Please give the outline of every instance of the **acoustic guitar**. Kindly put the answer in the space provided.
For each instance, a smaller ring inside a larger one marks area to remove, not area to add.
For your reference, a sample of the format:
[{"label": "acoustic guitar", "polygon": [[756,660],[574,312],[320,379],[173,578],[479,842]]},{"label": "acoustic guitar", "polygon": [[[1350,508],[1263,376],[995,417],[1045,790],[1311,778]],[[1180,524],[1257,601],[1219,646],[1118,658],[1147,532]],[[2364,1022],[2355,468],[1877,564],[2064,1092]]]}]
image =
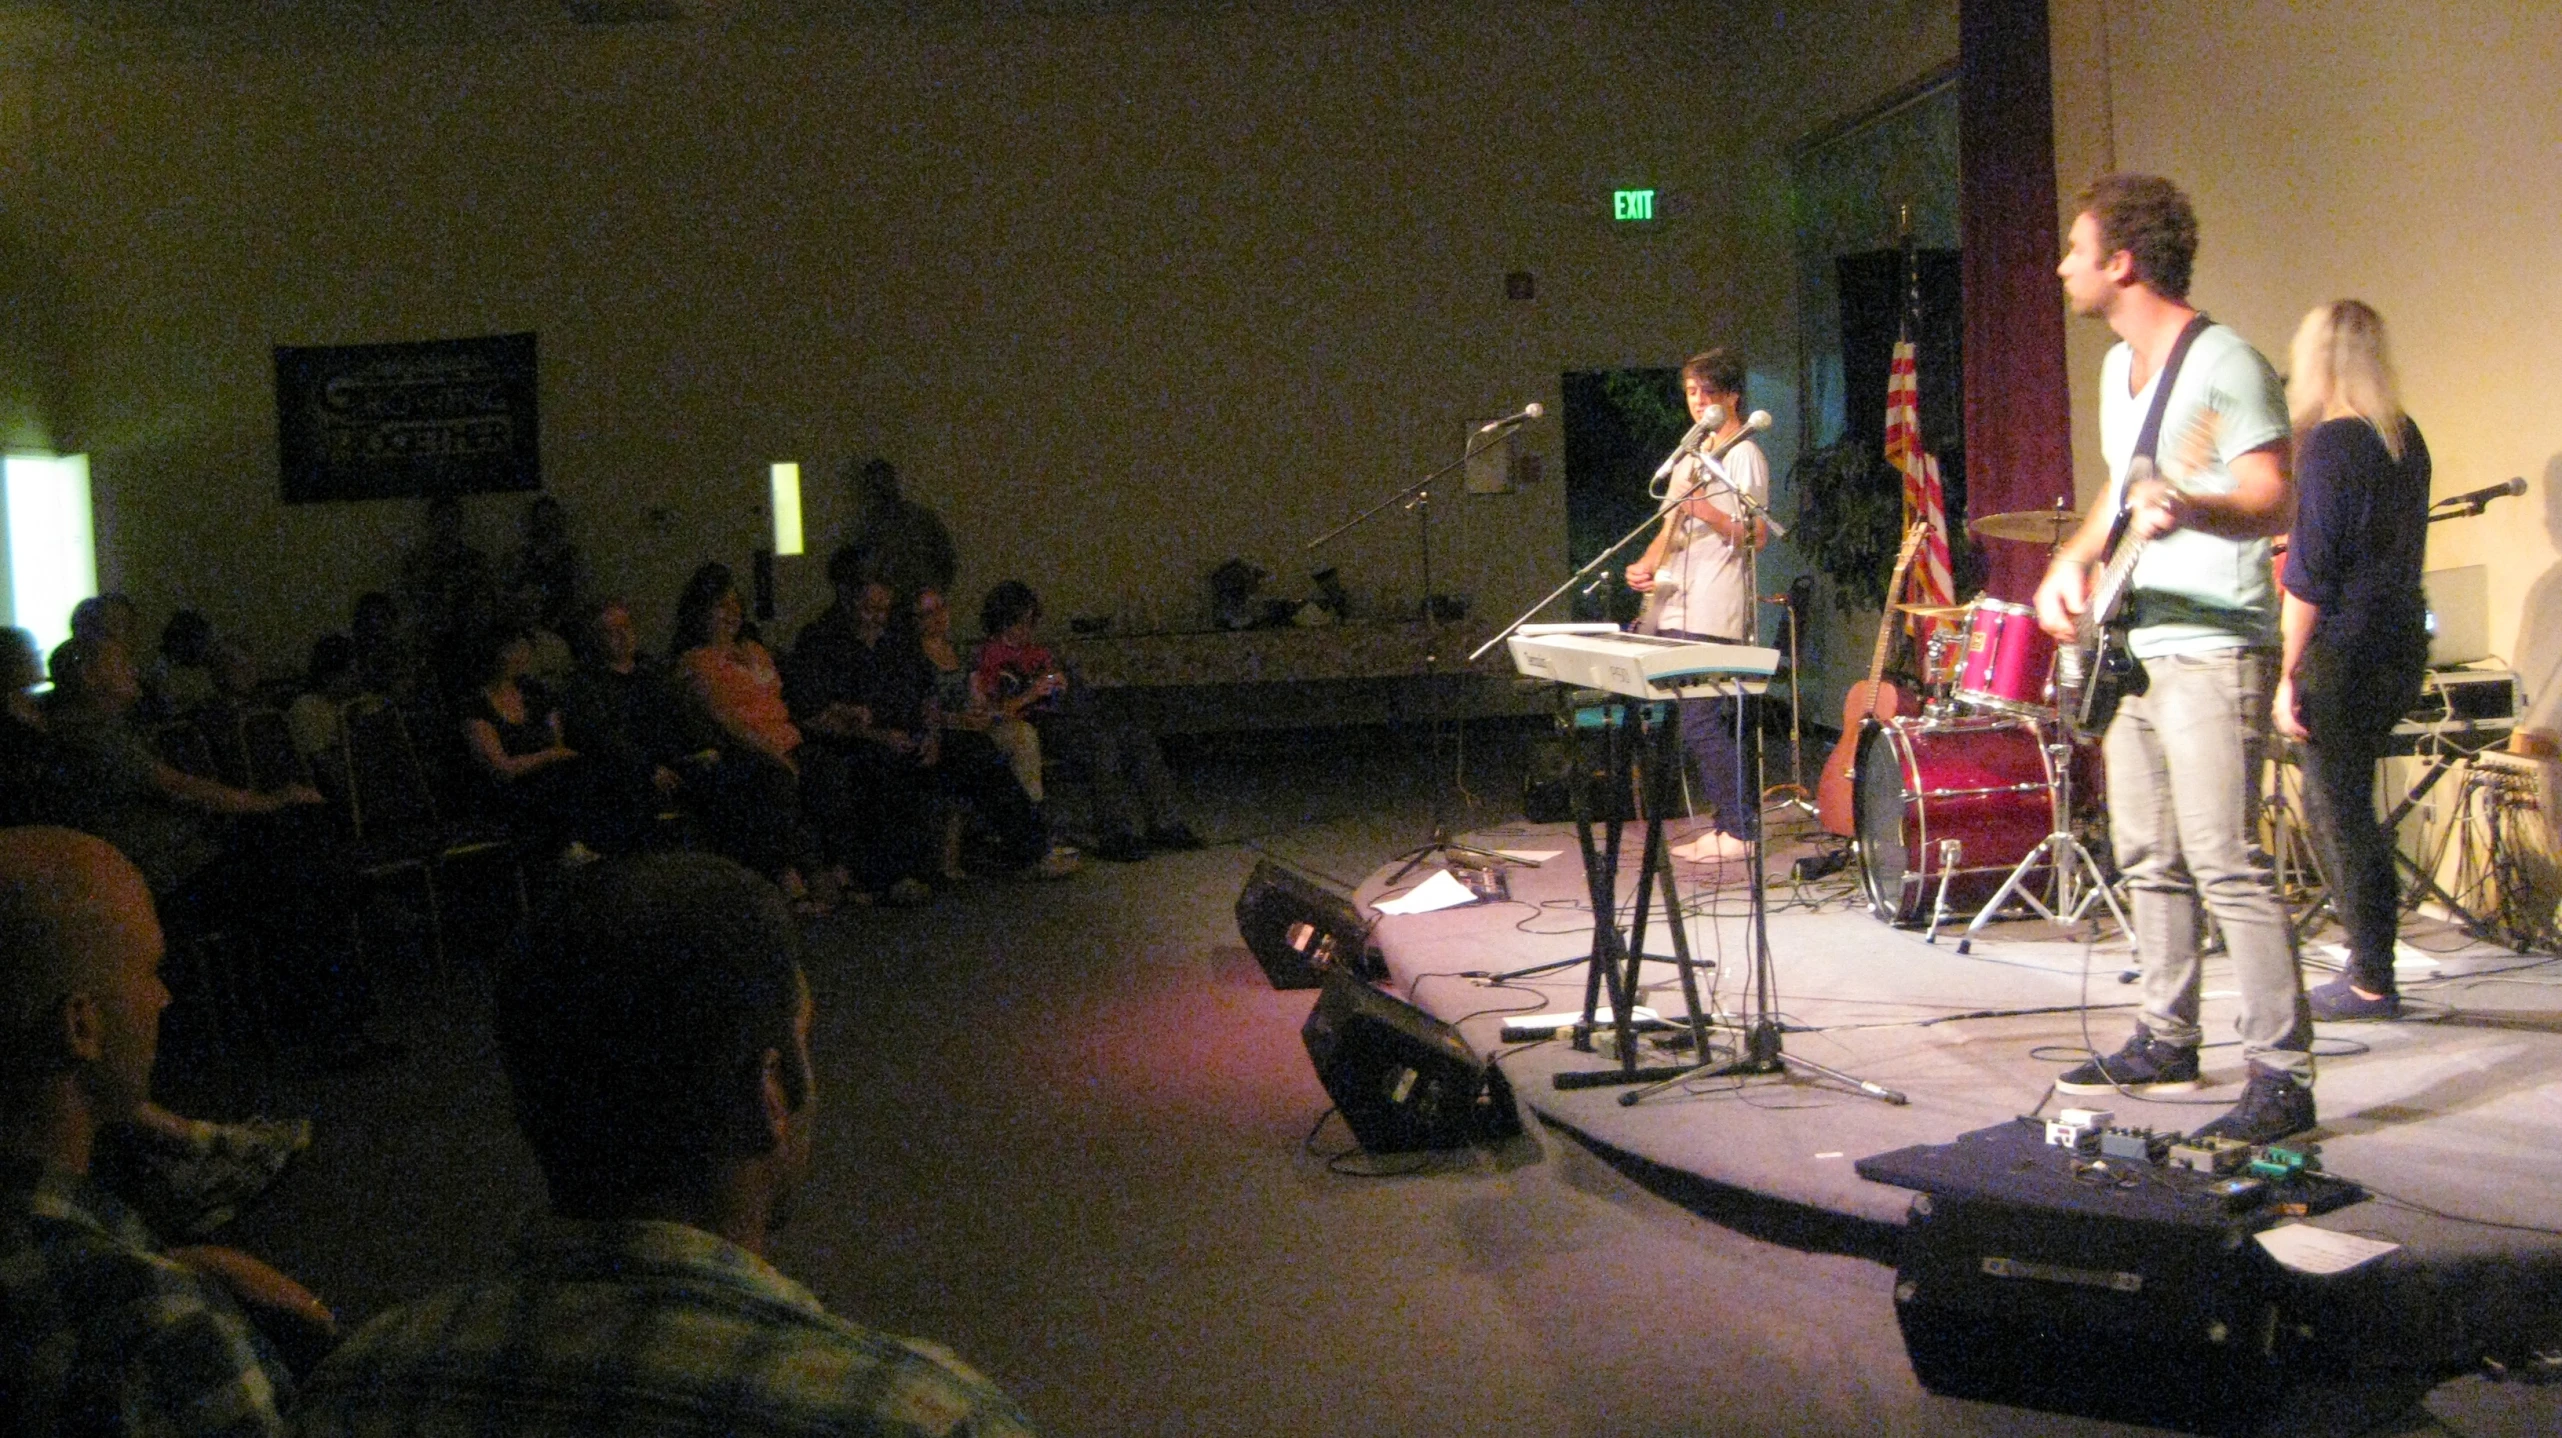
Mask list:
[{"label": "acoustic guitar", "polygon": [[1926,521],[1917,521],[1909,530],[1901,546],[1889,586],[1868,677],[1851,689],[1844,705],[1840,737],[1822,769],[1817,790],[1817,817],[1821,829],[1837,836],[1856,837],[1852,771],[1865,726],[1914,712],[1918,706],[1911,695],[1882,676],[1899,613],[1894,607],[1901,594],[1907,573],[1929,528]]}]

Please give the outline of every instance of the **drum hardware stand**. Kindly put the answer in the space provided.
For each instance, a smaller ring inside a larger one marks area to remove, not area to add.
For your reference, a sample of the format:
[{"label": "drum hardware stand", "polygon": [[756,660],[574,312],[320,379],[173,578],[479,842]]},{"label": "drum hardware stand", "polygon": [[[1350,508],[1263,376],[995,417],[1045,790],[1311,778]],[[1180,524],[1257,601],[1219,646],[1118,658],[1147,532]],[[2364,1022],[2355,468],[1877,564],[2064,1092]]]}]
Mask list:
[{"label": "drum hardware stand", "polygon": [[[2015,896],[2051,922],[2071,928],[2083,922],[2095,898],[2104,903],[2122,932],[2131,935],[2134,931],[2095,857],[2071,829],[2072,740],[2060,722],[2044,745],[2055,780],[2051,795],[2054,829],[2022,858],[1989,900],[1979,909],[1955,948],[1959,955],[1969,954],[1975,934]],[[2027,876],[2043,857],[2050,861],[2054,900],[2051,907],[2027,886]]]},{"label": "drum hardware stand", "polygon": [[1799,629],[1796,605],[1784,594],[1763,597],[1762,602],[1782,607],[1787,616],[1788,638],[1791,758],[1791,783],[1775,786],[1760,797],[1765,809],[1773,795],[1783,796],[1783,802],[1805,816],[1813,816],[1817,811],[1812,792],[1803,782],[1802,705],[1800,686]]},{"label": "drum hardware stand", "polygon": [[1935,944],[1937,935],[1944,921],[1949,917],[1948,892],[1956,870],[1962,862],[1963,843],[1961,839],[1951,838],[1940,841],[1941,876],[1931,918],[1923,938],[1926,944]]},{"label": "drum hardware stand", "polygon": [[[1518,422],[1537,417],[1540,408],[1533,404],[1523,413],[1480,430],[1467,442],[1459,459],[1430,472],[1304,545],[1303,552],[1315,551],[1394,507],[1417,514],[1422,588],[1421,609],[1426,631],[1424,677],[1433,777],[1430,832],[1425,843],[1394,856],[1406,861],[1387,882],[1392,886],[1435,857],[1459,857],[1477,867],[1498,869],[1510,863],[1533,863],[1454,842],[1447,820],[1443,773],[1445,720],[1439,663],[1443,619],[1432,588],[1432,488],[1443,479],[1455,473],[1499,439],[1506,439]],[[1472,664],[1483,650],[1469,657]]]},{"label": "drum hardware stand", "polygon": [[[1694,1079],[1722,1076],[1783,1073],[1792,1068],[1838,1082],[1892,1105],[1906,1105],[1910,1099],[1901,1092],[1787,1052],[1775,1009],[1775,967],[1768,939],[1764,857],[1767,833],[1752,843],[1748,860],[1750,891],[1747,933],[1751,956],[1744,1001],[1750,1015],[1744,1020],[1719,1019],[1714,1026],[1735,1029],[1741,1041],[1727,1061],[1710,1060],[1704,1034],[1696,1051],[1703,1062],[1619,1095],[1622,1106],[1633,1106],[1649,1096]],[[1767,508],[1725,478],[1721,469],[1703,455],[1703,466],[1723,484],[1748,522],[1765,520]],[[1738,769],[1744,763],[1745,696],[1741,681],[1736,680],[1734,710]],[[1757,581],[1758,546],[1747,555],[1747,581]],[[1737,786],[1738,792],[1759,796],[1758,774],[1751,776],[1755,783]],[[1674,910],[1674,928],[1678,937],[1684,928]],[[1686,987],[1691,980],[1687,964],[1682,971]],[[1693,1001],[1693,1028],[1701,1028]],[[1676,948],[1686,950],[1686,940],[1677,939]]]}]

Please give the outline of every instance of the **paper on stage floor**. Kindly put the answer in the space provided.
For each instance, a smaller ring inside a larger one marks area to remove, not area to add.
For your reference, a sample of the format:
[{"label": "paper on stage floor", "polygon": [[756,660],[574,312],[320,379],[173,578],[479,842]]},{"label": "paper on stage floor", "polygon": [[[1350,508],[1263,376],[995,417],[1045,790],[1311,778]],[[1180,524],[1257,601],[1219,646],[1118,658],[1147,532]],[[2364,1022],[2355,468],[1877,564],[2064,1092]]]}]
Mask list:
[{"label": "paper on stage floor", "polygon": [[2256,1233],[2256,1241],[2282,1265],[2300,1272],[2317,1275],[2329,1275],[2347,1271],[2401,1247],[2397,1244],[2319,1228],[2302,1223],[2290,1223]]},{"label": "paper on stage floor", "polygon": [[1426,913],[1476,902],[1479,897],[1446,870],[1436,870],[1431,877],[1399,897],[1374,904],[1373,909],[1380,914],[1401,915]]}]

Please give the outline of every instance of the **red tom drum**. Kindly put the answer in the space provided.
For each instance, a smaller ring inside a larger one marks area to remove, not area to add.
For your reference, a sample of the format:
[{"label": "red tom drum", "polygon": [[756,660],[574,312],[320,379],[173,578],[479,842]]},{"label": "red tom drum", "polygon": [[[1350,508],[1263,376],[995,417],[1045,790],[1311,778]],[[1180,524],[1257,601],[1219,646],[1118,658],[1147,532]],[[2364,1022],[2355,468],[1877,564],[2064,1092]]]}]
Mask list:
[{"label": "red tom drum", "polygon": [[2035,717],[2052,716],[2051,680],[2057,644],[2038,624],[2032,608],[1992,598],[1978,598],[1968,610],[1954,694],[1958,702],[2003,713]]}]

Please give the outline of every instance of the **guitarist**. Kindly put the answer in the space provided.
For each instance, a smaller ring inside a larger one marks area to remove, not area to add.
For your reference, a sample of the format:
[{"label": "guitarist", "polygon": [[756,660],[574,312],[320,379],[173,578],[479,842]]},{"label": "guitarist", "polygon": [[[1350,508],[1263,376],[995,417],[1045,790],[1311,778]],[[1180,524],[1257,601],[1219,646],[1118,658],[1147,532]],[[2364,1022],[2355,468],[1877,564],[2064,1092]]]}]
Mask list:
[{"label": "guitarist", "polygon": [[[2060,1092],[2144,1095],[2198,1086],[2200,971],[2197,901],[2214,912],[2232,954],[2248,1083],[2238,1105],[2197,1132],[2262,1144],[2315,1126],[2310,1020],[2289,923],[2252,825],[2278,655],[2278,611],[2268,540],[2287,529],[2294,507],[2285,394],[2270,365],[2235,332],[2209,321],[2186,301],[2199,229],[2189,199],[2163,178],[2116,173],[2082,193],[2058,273],[2074,313],[2105,321],[2119,338],[2102,367],[2100,430],[2111,479],[2104,502],[2058,551],[2035,597],[2042,627],[2068,641],[2090,598],[2092,571],[2116,543],[2142,543],[2125,609],[2128,647],[2140,667],[2103,738],[2116,860],[2127,880],[2143,985],[2142,1016],[2124,1047],[2061,1074]],[[2212,445],[2189,446],[2174,437],[2211,433]],[[2151,476],[2156,451],[2176,485]]]},{"label": "guitarist", "polygon": [[[1641,560],[1626,570],[1628,586],[1648,596],[1647,615],[1653,632],[1678,637],[1753,643],[1755,634],[1752,554],[1767,541],[1767,525],[1758,518],[1746,518],[1733,490],[1764,504],[1769,492],[1768,463],[1757,445],[1743,436],[1744,367],[1739,359],[1720,347],[1692,357],[1681,369],[1685,402],[1695,423],[1704,419],[1712,405],[1723,409],[1724,423],[1703,445],[1712,452],[1726,445],[1721,463],[1727,482],[1720,483],[1695,455],[1684,454],[1668,479],[1663,504],[1664,521]],[[1735,725],[1737,699],[1681,700],[1680,727],[1713,811],[1713,827],[1672,851],[1678,859],[1703,863],[1747,857],[1759,836],[1758,735],[1753,715],[1744,715],[1744,739],[1754,752],[1738,750]]]}]

